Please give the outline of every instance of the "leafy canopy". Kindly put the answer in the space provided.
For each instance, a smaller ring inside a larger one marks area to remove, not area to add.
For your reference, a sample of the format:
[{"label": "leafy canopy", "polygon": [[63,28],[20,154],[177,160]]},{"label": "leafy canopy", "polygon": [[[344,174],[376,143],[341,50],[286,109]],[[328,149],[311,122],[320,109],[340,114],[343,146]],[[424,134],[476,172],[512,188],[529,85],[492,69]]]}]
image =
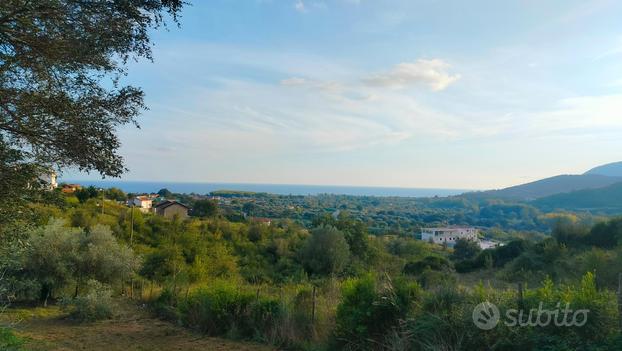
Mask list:
[{"label": "leafy canopy", "polygon": [[96,0],[5,0],[0,3],[0,190],[13,190],[0,192],[0,204],[7,203],[6,199],[15,199],[32,187],[32,183],[45,169],[71,167],[84,171],[96,171],[105,176],[118,176],[125,170],[122,157],[117,153],[120,144],[116,131],[119,126],[137,122],[136,118],[145,107],[141,88],[120,84],[120,78],[126,73],[125,68],[128,59],[151,58],[151,44],[148,30],[162,26],[167,15],[175,21],[184,4],[183,0],[130,0],[118,1]]}]

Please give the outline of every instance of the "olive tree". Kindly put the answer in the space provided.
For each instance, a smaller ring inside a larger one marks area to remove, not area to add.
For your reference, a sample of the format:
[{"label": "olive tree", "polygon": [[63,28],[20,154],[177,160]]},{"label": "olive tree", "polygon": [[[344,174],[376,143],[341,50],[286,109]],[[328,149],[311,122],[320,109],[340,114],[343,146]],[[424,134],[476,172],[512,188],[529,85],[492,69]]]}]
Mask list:
[{"label": "olive tree", "polygon": [[128,0],[120,1],[98,0],[2,0],[0,4],[0,219],[11,218],[4,213],[16,206],[8,201],[20,200],[33,187],[33,183],[44,170],[52,168],[75,167],[83,171],[95,171],[104,176],[119,176],[125,169],[122,158],[117,152],[120,145],[116,130],[120,125],[137,124],[136,118],[145,108],[142,89],[121,84],[120,79],[125,73],[128,60],[142,58],[152,59],[149,30],[162,26],[169,17],[175,22],[184,4],[183,0]]},{"label": "olive tree", "polygon": [[322,275],[337,274],[342,272],[348,263],[350,258],[350,252],[348,244],[343,233],[335,228],[330,226],[321,226],[312,230],[310,235],[301,250],[301,259],[304,266],[307,271],[313,274],[324,274]]},{"label": "olive tree", "polygon": [[139,267],[139,261],[134,255],[131,249],[117,242],[109,228],[98,224],[88,231],[77,228],[66,227],[63,220],[54,220],[50,224],[33,230],[27,240],[27,247],[22,257],[22,279],[32,279],[39,284],[41,297],[44,302],[71,286],[74,290],[73,297],[78,296],[81,287],[91,280],[96,280],[103,283],[110,283],[129,276]]}]

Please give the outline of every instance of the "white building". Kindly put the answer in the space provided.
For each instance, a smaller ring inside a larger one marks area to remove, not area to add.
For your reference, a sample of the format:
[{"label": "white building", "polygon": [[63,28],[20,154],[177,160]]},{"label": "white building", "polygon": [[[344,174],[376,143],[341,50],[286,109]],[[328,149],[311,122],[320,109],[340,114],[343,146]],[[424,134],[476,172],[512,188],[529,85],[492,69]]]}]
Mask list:
[{"label": "white building", "polygon": [[462,239],[478,241],[479,230],[477,228],[469,227],[439,227],[435,228],[421,228],[421,240],[428,241],[438,244],[446,244],[449,246],[453,246],[457,240]]},{"label": "white building", "polygon": [[46,190],[53,190],[57,188],[58,186],[57,178],[57,174],[54,170],[50,169],[49,170],[39,175],[39,180],[42,184],[43,188]]},{"label": "white building", "polygon": [[148,196],[137,196],[137,197],[132,198],[131,205],[135,206],[139,208],[141,212],[145,213],[150,212],[150,211],[152,207],[152,198]]}]

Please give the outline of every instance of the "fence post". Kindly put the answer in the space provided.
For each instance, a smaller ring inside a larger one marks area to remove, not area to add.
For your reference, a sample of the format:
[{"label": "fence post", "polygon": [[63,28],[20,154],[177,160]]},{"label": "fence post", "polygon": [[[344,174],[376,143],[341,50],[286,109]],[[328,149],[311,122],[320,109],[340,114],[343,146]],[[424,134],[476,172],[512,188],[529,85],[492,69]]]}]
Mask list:
[{"label": "fence post", "polygon": [[619,273],[618,278],[618,288],[617,295],[618,301],[617,299],[618,305],[619,317],[620,329],[622,332],[622,273]]},{"label": "fence post", "polygon": [[312,313],[311,320],[313,326],[315,322],[316,308],[316,287],[314,284],[312,292]]},{"label": "fence post", "polygon": [[518,284],[518,306],[519,310],[524,310],[524,300],[523,289],[523,285],[520,281]]}]

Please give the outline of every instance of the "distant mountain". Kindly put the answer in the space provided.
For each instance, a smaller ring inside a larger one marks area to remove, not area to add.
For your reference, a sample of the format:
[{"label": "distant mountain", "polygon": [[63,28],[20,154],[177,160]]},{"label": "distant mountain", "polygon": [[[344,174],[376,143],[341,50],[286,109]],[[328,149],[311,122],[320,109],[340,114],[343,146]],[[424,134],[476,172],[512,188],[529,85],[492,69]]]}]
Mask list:
[{"label": "distant mountain", "polygon": [[482,198],[492,198],[522,200],[532,200],[541,198],[556,194],[567,193],[577,190],[602,188],[622,181],[622,176],[616,177],[594,174],[586,174],[582,175],[560,175],[520,185],[510,187],[498,190],[493,190],[463,194],[464,196]]},{"label": "distant mountain", "polygon": [[622,210],[622,181],[602,188],[594,189],[587,189],[553,195],[535,200],[531,203],[537,207],[549,210],[559,209],[576,210],[594,210],[606,212],[618,212]]},{"label": "distant mountain", "polygon": [[583,174],[592,174],[608,176],[615,177],[622,177],[622,162],[615,162],[596,167],[591,169]]}]

